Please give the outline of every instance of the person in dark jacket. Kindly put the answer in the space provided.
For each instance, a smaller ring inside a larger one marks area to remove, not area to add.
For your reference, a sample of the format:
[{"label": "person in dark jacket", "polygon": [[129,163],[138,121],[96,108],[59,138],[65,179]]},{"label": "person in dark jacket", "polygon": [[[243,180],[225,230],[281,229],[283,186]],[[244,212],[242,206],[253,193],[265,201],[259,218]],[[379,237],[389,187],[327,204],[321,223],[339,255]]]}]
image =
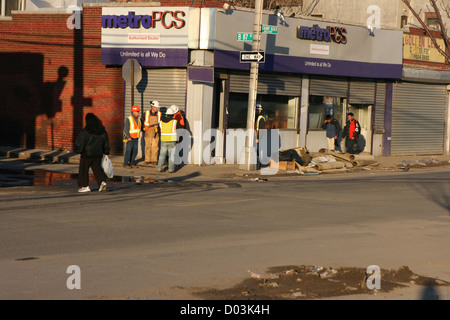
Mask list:
[{"label": "person in dark jacket", "polygon": [[110,152],[109,140],[108,135],[100,119],[92,113],[88,113],[85,117],[85,126],[78,136],[75,143],[75,151],[80,154],[80,158],[78,180],[79,192],[90,192],[89,181],[89,168],[91,168],[95,176],[96,181],[99,186],[99,191],[106,191],[106,176],[101,165],[102,161],[103,155],[108,155]]},{"label": "person in dark jacket", "polygon": [[344,129],[342,140],[346,139],[346,152],[352,154],[357,154],[362,150],[358,150],[358,139],[361,133],[361,127],[358,121],[354,118],[354,114],[353,113],[349,113],[347,119],[348,120]]},{"label": "person in dark jacket", "polygon": [[324,123],[321,127],[326,130],[326,134],[328,145],[328,150],[333,151],[337,151],[342,152],[340,145],[342,133],[341,135],[341,128],[338,121],[330,115],[327,115]]}]

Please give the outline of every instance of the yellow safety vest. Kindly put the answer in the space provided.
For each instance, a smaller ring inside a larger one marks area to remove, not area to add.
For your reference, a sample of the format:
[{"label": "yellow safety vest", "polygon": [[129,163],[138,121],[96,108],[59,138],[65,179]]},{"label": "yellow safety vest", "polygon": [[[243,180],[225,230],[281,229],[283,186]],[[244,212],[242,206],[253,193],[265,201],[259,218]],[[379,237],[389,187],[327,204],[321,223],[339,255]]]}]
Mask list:
[{"label": "yellow safety vest", "polygon": [[177,140],[176,126],[177,122],[176,120],[172,120],[168,122],[163,122],[162,120],[159,124],[161,129],[161,141],[164,142],[176,142]]},{"label": "yellow safety vest", "polygon": [[155,124],[159,124],[161,116],[161,112],[158,111],[157,114],[157,123],[152,123],[151,118],[151,110],[147,110],[145,113],[145,117],[144,122],[145,130],[148,130],[149,126]]},{"label": "yellow safety vest", "polygon": [[132,138],[140,138],[141,136],[141,122],[139,118],[137,124],[133,116],[129,116],[128,119],[129,119],[130,127],[129,131],[131,139]]}]

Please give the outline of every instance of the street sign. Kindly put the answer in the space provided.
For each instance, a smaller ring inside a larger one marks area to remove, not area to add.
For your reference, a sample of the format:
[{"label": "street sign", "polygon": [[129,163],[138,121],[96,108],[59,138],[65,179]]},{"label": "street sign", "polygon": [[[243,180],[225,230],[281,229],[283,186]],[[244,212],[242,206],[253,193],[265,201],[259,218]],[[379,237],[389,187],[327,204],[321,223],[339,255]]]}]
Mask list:
[{"label": "street sign", "polygon": [[253,33],[237,33],[237,41],[253,41]]},{"label": "street sign", "polygon": [[134,85],[136,85],[141,81],[142,77],[142,69],[139,63],[136,59],[129,59],[123,64],[122,69],[122,76],[126,83],[129,83],[134,82]]},{"label": "street sign", "polygon": [[134,89],[137,84],[141,81],[142,77],[142,69],[139,63],[136,59],[129,59],[123,64],[122,69],[122,76],[126,83],[130,85],[131,100],[131,104],[133,107],[134,103]]},{"label": "street sign", "polygon": [[256,51],[252,52],[240,52],[240,62],[243,63],[256,62],[260,63],[264,63],[265,61],[265,52],[263,51]]},{"label": "street sign", "polygon": [[265,25],[261,25],[261,32],[264,33],[274,34],[278,34],[278,27],[276,26]]}]

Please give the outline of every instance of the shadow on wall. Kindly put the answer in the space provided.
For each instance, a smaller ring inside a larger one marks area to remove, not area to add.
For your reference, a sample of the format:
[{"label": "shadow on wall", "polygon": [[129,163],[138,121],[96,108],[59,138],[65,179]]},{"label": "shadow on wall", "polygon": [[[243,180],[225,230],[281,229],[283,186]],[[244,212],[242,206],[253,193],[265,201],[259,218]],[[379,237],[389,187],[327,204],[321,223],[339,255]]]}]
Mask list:
[{"label": "shadow on wall", "polygon": [[[42,147],[46,146],[55,147],[54,128],[54,115],[62,109],[62,103],[60,96],[66,84],[65,78],[70,74],[68,68],[64,66],[59,66],[57,80],[53,82],[43,82],[44,57],[42,54],[18,52],[14,53],[0,53],[1,66],[0,71],[0,145],[28,148]],[[36,126],[36,117],[44,114],[48,117],[46,129],[40,131]],[[47,130],[49,125],[52,130]]]}]

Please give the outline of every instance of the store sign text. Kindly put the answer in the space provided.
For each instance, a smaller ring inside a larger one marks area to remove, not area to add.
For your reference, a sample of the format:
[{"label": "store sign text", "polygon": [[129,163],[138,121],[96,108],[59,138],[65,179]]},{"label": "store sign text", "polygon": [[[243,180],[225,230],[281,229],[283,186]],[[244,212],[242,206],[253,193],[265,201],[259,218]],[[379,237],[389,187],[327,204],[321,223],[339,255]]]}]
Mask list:
[{"label": "store sign text", "polygon": [[326,42],[330,42],[332,41],[339,44],[347,44],[347,31],[345,27],[326,26],[326,28],[322,28],[317,25],[312,26],[314,27],[298,26],[297,29],[297,38],[305,40],[309,40]]},{"label": "store sign text", "polygon": [[102,15],[102,28],[119,28],[124,29],[128,27],[133,29],[144,28],[146,29],[155,28],[160,24],[164,29],[172,29],[170,28],[180,29],[184,27],[186,23],[182,18],[186,15],[184,11],[179,10],[173,11],[168,10],[164,11],[152,11],[152,15],[136,15],[134,11],[129,11],[127,15]]}]

